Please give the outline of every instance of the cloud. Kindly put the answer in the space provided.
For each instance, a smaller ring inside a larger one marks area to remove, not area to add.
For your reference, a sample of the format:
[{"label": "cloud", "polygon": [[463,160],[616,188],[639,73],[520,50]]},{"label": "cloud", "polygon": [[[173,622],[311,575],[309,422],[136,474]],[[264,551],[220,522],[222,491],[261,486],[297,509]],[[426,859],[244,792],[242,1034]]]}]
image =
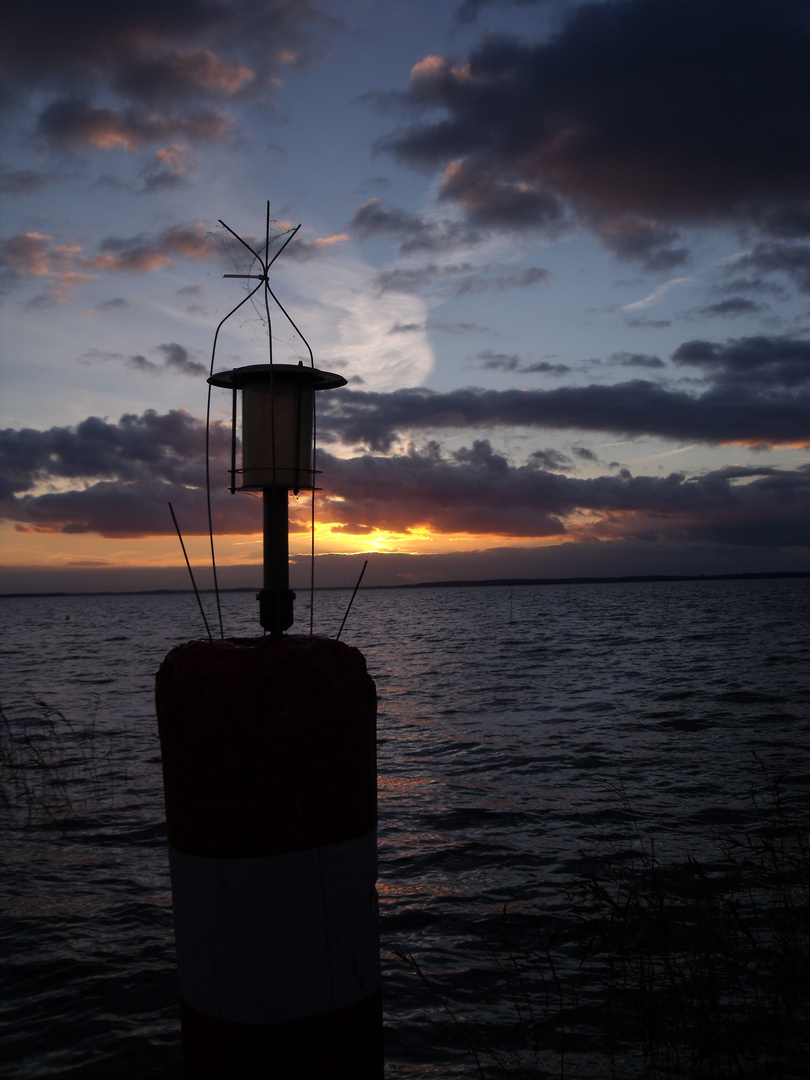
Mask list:
[{"label": "cloud", "polygon": [[100,303],[95,306],[92,310],[95,312],[102,313],[110,311],[119,311],[129,308],[129,303],[124,297],[114,297]]},{"label": "cloud", "polygon": [[679,235],[677,230],[663,227],[655,221],[645,220],[628,215],[606,221],[599,233],[605,245],[620,259],[627,261],[639,261],[646,270],[653,272],[668,272],[688,262],[688,250],[683,247],[672,247]]},{"label": "cloud", "polygon": [[472,221],[482,225],[518,229],[529,227],[551,227],[561,225],[563,220],[563,208],[559,198],[525,181],[510,180],[496,174],[491,164],[454,161],[446,165],[439,190],[441,198],[453,201],[464,210]]},{"label": "cloud", "polygon": [[761,313],[764,309],[763,305],[742,297],[734,297],[709,305],[699,309],[702,315],[713,317],[733,317],[739,315],[747,315]]},{"label": "cloud", "polygon": [[483,350],[476,354],[475,358],[482,361],[481,368],[485,370],[498,370],[526,374],[547,374],[558,376],[570,373],[571,368],[564,364],[553,364],[546,361],[542,361],[525,364],[518,355],[497,353],[492,350]]},{"label": "cloud", "polygon": [[396,293],[413,294],[440,286],[448,282],[452,283],[461,276],[474,274],[476,270],[471,263],[443,265],[431,263],[420,267],[401,267],[390,270],[378,271],[373,280],[373,286],[379,293]]},{"label": "cloud", "polygon": [[246,98],[271,106],[281,71],[305,63],[318,31],[337,28],[338,22],[318,10],[309,0],[181,0],[167,5],[156,0],[121,0],[113,5],[94,0],[71,6],[69,16],[61,0],[38,0],[37,4],[19,5],[5,20],[0,59],[5,76],[2,101],[9,108],[33,100],[42,101],[37,121],[38,133],[58,146],[133,150],[150,143],[178,139],[207,142],[221,139],[231,126],[229,106]]},{"label": "cloud", "polygon": [[770,243],[760,243],[748,254],[738,261],[737,266],[745,269],[751,268],[760,273],[780,272],[790,278],[797,289],[804,294],[810,294],[810,246],[802,244]]},{"label": "cloud", "polygon": [[34,193],[51,183],[57,178],[55,174],[32,169],[13,169],[3,166],[0,170],[0,193],[12,195],[22,195]]},{"label": "cloud", "polygon": [[328,253],[338,245],[342,244],[350,238],[347,233],[341,233],[326,237],[322,237],[309,241],[297,238],[285,250],[285,258],[297,261],[305,261]]},{"label": "cloud", "polygon": [[599,460],[598,455],[588,448],[579,446],[575,446],[571,449],[573,454],[582,461],[590,463],[596,462]]},{"label": "cloud", "polygon": [[626,320],[626,324],[629,328],[648,329],[665,329],[672,325],[671,320],[667,319],[661,319],[655,320],[635,317]]},{"label": "cloud", "polygon": [[52,236],[36,232],[29,232],[0,240],[0,281],[4,292],[14,288],[28,277],[43,282],[47,298],[54,302],[64,303],[75,289],[97,277],[97,273],[87,273],[88,262],[82,255],[80,246],[72,242],[57,243]]},{"label": "cloud", "polygon": [[406,255],[418,252],[444,252],[479,243],[482,238],[481,232],[461,221],[430,221],[420,215],[392,206],[379,198],[372,198],[357,210],[346,228],[361,239],[369,239],[380,236],[388,236],[398,241],[400,254]]},{"label": "cloud", "polygon": [[664,362],[658,357],[653,355],[623,352],[619,352],[611,355],[610,360],[622,366],[631,367],[636,367],[648,369],[661,369],[665,367]]},{"label": "cloud", "polygon": [[400,390],[389,395],[347,390],[324,401],[319,430],[352,445],[365,445],[376,451],[387,451],[408,432],[518,427],[609,432],[627,437],[648,436],[711,444],[734,443],[746,445],[810,445],[810,342],[783,338],[754,337],[720,344],[703,341],[686,342],[673,353],[675,364],[700,368],[703,388],[699,394],[670,389],[642,378],[618,384],[536,390],[487,390],[463,389],[440,393],[421,389]]},{"label": "cloud", "polygon": [[183,346],[175,343],[157,345],[157,350],[161,353],[164,359],[164,365],[167,370],[180,374],[196,376],[208,374],[208,366],[192,359],[190,351]]},{"label": "cloud", "polygon": [[632,539],[693,541],[717,541],[731,544],[806,545],[810,520],[810,471],[742,470],[749,482],[735,486],[740,470],[689,479],[677,472],[666,477],[603,476],[592,479],[571,478],[530,465],[514,468],[485,441],[478,441],[446,460],[433,447],[387,458],[365,456],[342,460],[324,456],[323,466],[329,481],[322,513],[327,518],[403,533],[418,526],[439,533],[491,534],[521,538]]},{"label": "cloud", "polygon": [[807,63],[810,29],[805,0],[620,0],[612,3],[587,3],[570,8],[557,34],[538,44],[489,33],[463,62],[430,55],[414,66],[403,102],[425,117],[390,135],[381,146],[411,166],[442,170],[440,193],[465,211],[470,221],[509,228],[553,230],[573,220],[590,224],[620,256],[638,258],[652,268],[668,270],[685,260],[684,248],[673,246],[679,226],[749,223],[781,236],[807,235],[810,224],[810,69]]},{"label": "cloud", "polygon": [[136,150],[150,143],[176,139],[182,139],[200,142],[213,142],[219,140],[228,128],[228,120],[222,115],[210,112],[202,112],[176,117],[165,117],[152,114],[145,115],[135,110],[120,110],[95,106],[81,100],[69,100],[54,103],[43,110],[38,121],[38,133],[63,148],[80,147],[107,150],[119,149]]},{"label": "cloud", "polygon": [[486,6],[495,6],[499,7],[514,6],[531,7],[554,1],[552,0],[464,0],[457,9],[456,16],[460,23],[471,23],[476,20],[480,11]]},{"label": "cloud", "polygon": [[143,190],[147,192],[174,187],[183,182],[186,175],[199,161],[187,145],[180,143],[175,143],[156,151],[151,162],[142,169],[143,181]]},{"label": "cloud", "polygon": [[551,448],[533,451],[529,458],[529,463],[547,471],[564,471],[572,465],[572,459],[557,449]]},{"label": "cloud", "polygon": [[153,272],[173,263],[178,258],[201,260],[209,257],[205,234],[199,222],[189,226],[174,226],[153,237],[142,234],[130,238],[108,237],[101,242],[99,254],[87,255],[76,241],[59,242],[53,236],[36,232],[19,234],[0,241],[0,281],[6,291],[15,287],[26,279],[40,280],[45,286],[47,297],[56,302],[66,302],[71,292],[81,285],[99,277],[101,272],[121,272],[136,273]]},{"label": "cloud", "polygon": [[[810,520],[810,468],[783,471],[772,467],[733,466],[690,479],[679,472],[665,477],[633,476],[625,469],[619,475],[579,479],[554,472],[571,461],[557,450],[535,451],[527,465],[514,466],[482,438],[445,456],[436,442],[395,455],[338,458],[322,450],[318,460],[328,480],[318,515],[340,532],[364,536],[377,529],[405,533],[418,527],[445,534],[495,535],[517,539],[640,540],[668,543],[707,542],[807,548]],[[92,532],[111,537],[166,535],[174,531],[166,505],[172,500],[187,535],[206,533],[203,422],[178,409],[162,415],[150,410],[139,416],[126,414],[115,424],[92,416],[75,427],[0,432],[0,501],[3,517],[23,531],[78,533]],[[260,532],[261,508],[257,499],[225,495],[230,444],[229,426],[215,423],[211,428],[213,503],[216,530],[222,534]],[[593,452],[576,446],[575,455],[592,462]]]},{"label": "cloud", "polygon": [[774,393],[798,391],[806,391],[810,386],[810,341],[796,340],[789,338],[758,336],[729,341],[722,345],[704,340],[694,340],[684,343],[674,351],[672,358],[677,364],[701,367],[705,370],[716,392],[729,391],[739,387]]},{"label": "cloud", "polygon": [[174,226],[151,238],[142,234],[132,237],[108,237],[101,242],[99,254],[88,259],[88,264],[96,269],[112,272],[154,272],[170,264],[177,258],[200,260],[208,257],[205,242],[207,237],[200,222],[188,226]]},{"label": "cloud", "polygon": [[[166,504],[171,501],[182,515],[184,532],[202,534],[208,530],[205,509],[205,423],[178,409],[161,415],[151,409],[140,416],[126,414],[116,424],[92,416],[74,427],[56,427],[43,431],[29,429],[0,431],[0,514],[23,529],[72,533],[93,532],[115,537],[172,534],[174,529]],[[230,427],[215,422],[210,429],[215,517],[220,524],[224,518],[238,531],[253,532],[261,530],[261,507],[248,497],[233,503],[224,491],[230,460]]]},{"label": "cloud", "polygon": [[485,334],[489,336],[495,335],[496,332],[489,327],[474,323],[461,322],[459,323],[449,323],[439,320],[432,320],[430,325],[432,330],[438,330],[452,335],[479,334]]},{"label": "cloud", "polygon": [[547,269],[536,267],[529,267],[522,270],[507,274],[477,274],[466,277],[458,284],[457,295],[460,296],[469,293],[485,292],[489,291],[501,292],[516,288],[529,288],[550,278],[552,274]]},{"label": "cloud", "polygon": [[79,359],[81,363],[89,364],[109,362],[119,363],[126,367],[152,374],[162,374],[166,373],[187,375],[198,377],[208,375],[208,366],[193,359],[191,351],[176,342],[156,346],[154,351],[162,358],[157,362],[139,354],[124,354],[93,349],[83,354]]},{"label": "cloud", "polygon": [[399,334],[420,332],[424,331],[425,328],[423,324],[411,322],[413,323],[395,323],[389,331],[389,334]]},{"label": "cloud", "polygon": [[432,262],[421,266],[409,266],[380,271],[374,276],[373,287],[380,293],[400,293],[413,294],[438,290],[455,297],[476,293],[501,292],[516,288],[530,288],[552,276],[548,270],[538,267],[531,267],[509,273],[491,273],[480,270],[470,262],[443,264]]}]

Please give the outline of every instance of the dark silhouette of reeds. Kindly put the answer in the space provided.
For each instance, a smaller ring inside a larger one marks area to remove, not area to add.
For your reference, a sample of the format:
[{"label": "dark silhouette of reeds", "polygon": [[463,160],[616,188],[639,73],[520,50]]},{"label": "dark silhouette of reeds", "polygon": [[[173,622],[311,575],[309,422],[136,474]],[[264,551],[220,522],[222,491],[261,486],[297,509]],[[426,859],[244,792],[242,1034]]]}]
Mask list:
[{"label": "dark silhouette of reeds", "polygon": [[98,723],[99,698],[93,697],[89,703],[86,717],[79,721],[67,718],[63,712],[40,699],[32,698],[31,707],[22,714],[11,717],[0,707],[0,807],[18,823],[48,822],[66,828],[92,808],[112,809],[127,786],[127,733],[125,725],[118,730],[103,730]]}]

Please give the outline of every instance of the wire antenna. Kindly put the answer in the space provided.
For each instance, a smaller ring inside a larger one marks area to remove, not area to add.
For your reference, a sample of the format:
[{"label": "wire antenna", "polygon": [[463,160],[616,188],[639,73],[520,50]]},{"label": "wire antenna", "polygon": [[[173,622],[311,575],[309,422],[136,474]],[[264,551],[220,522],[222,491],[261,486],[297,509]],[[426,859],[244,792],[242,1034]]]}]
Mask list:
[{"label": "wire antenna", "polygon": [[[272,394],[273,339],[270,309],[271,298],[303,343],[309,355],[310,365],[314,370],[314,358],[311,346],[300,329],[276,296],[269,284],[269,269],[301,228],[301,223],[292,228],[280,248],[270,258],[270,204],[267,200],[264,246],[263,256],[225,222],[220,219],[219,224],[250,253],[260,269],[261,273],[223,274],[224,278],[244,279],[258,282],[247,295],[221,320],[216,329],[212,349],[209,377],[213,376],[217,344],[220,331],[225,322],[229,319],[263,287],[264,306],[267,320],[269,359],[271,374],[271,390]],[[212,385],[209,380],[206,415],[205,460],[206,488],[209,539],[213,577],[220,633],[220,637],[224,639],[224,633],[214,544],[210,473],[210,429]],[[234,388],[232,411],[231,479],[230,490],[232,494],[236,492],[235,441],[236,391]],[[312,614],[314,595],[314,492],[313,488],[313,522],[312,569],[310,585],[310,637],[313,632]],[[274,501],[272,511],[274,518],[277,512]],[[275,447],[275,431],[270,434]],[[271,425],[274,425],[274,416],[271,412]],[[316,437],[313,418],[313,439]],[[273,242],[284,234],[273,237]]]},{"label": "wire antenna", "polygon": [[335,640],[339,640],[346,622],[361,582],[368,564],[368,560],[365,560],[363,567],[361,571],[357,582],[355,586],[342,622]]},{"label": "wire antenna", "polygon": [[171,501],[168,505],[175,526],[190,577],[193,588],[209,640],[212,640],[212,636],[199,593],[178,522]]}]

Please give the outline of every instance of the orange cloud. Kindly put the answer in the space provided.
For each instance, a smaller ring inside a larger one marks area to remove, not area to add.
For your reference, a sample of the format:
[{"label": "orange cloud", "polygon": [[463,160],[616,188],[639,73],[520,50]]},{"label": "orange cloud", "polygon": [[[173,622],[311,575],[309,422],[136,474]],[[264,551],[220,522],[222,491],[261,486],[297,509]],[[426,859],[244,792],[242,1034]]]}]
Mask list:
[{"label": "orange cloud", "polygon": [[[207,257],[206,234],[200,221],[188,226],[174,226],[155,237],[107,238],[102,244],[102,254],[91,256],[84,254],[80,245],[73,241],[57,243],[53,236],[36,232],[19,234],[0,242],[0,271],[8,286],[25,277],[45,279],[47,296],[58,302],[65,302],[69,292],[99,276],[99,272],[149,273],[159,270],[180,258],[199,260]],[[182,147],[167,149],[167,156],[178,165],[182,160]]]}]

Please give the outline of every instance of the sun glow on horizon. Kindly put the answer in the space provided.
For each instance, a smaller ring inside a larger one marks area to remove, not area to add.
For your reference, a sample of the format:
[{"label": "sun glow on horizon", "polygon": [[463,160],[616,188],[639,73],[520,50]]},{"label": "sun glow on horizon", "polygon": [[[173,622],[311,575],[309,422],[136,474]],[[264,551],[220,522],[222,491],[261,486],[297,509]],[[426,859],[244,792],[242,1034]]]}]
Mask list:
[{"label": "sun glow on horizon", "polygon": [[[36,567],[61,569],[97,567],[101,568],[174,567],[183,565],[182,551],[176,535],[129,537],[105,537],[97,534],[42,531],[21,531],[7,524],[0,527],[4,565],[11,567]],[[540,538],[468,533],[441,534],[423,526],[400,532],[378,529],[354,532],[348,531],[342,522],[316,522],[314,549],[316,555],[355,555],[374,552],[419,555],[475,551],[498,547],[552,546],[573,538],[566,535]],[[223,566],[259,565],[262,559],[262,534],[219,534],[215,532],[214,541],[217,564]],[[184,535],[183,539],[192,567],[209,567],[211,560],[209,538],[205,535]],[[309,556],[313,549],[310,528],[297,528],[291,520],[290,559],[296,561]]]}]

